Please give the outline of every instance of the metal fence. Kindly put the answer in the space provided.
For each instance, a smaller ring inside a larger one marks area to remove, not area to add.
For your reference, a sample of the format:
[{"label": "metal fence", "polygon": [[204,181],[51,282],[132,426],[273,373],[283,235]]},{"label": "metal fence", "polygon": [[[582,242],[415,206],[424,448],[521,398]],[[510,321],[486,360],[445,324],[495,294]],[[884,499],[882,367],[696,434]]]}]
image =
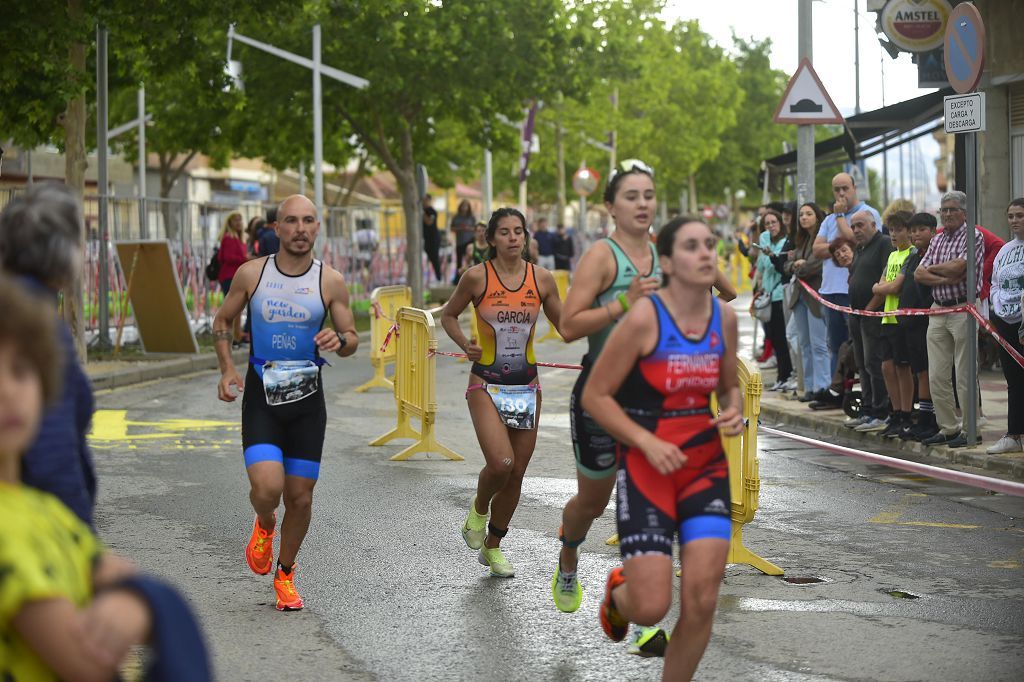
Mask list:
[{"label": "metal fence", "polygon": [[[143,199],[107,196],[109,232],[107,285],[110,327],[134,325],[130,306],[124,306],[127,286],[125,275],[117,258],[113,241],[145,239],[168,239],[188,311],[198,332],[209,328],[223,298],[219,283],[206,279],[205,268],[219,243],[217,238],[227,217],[236,212],[241,214],[245,223],[255,217],[264,217],[266,209],[275,205],[250,202],[227,204],[153,198]],[[406,283],[404,216],[398,208],[352,207],[331,207],[325,212],[318,249],[323,261],[344,274],[355,310],[368,307],[370,293],[374,287]],[[91,335],[98,331],[100,278],[99,196],[87,195],[83,203],[87,237],[83,288],[87,332]],[[451,282],[455,273],[454,248],[449,244],[441,249],[442,282]],[[0,188],[0,211],[24,188]],[[423,269],[425,289],[436,282],[431,266],[424,255]],[[440,218],[447,225],[447,216],[442,212]]]}]

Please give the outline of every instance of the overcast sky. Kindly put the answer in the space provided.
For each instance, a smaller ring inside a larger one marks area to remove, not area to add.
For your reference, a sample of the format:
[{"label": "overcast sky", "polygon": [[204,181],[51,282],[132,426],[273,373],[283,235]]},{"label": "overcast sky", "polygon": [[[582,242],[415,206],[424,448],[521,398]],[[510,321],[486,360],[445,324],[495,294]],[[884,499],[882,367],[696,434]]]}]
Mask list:
[{"label": "overcast sky", "polygon": [[[716,0],[712,3],[692,0],[670,0],[663,15],[666,20],[698,19],[704,31],[723,47],[730,47],[732,31],[741,37],[773,40],[772,65],[792,76],[798,64],[797,36],[798,16],[798,0]],[[853,115],[855,106],[854,31],[854,0],[815,0],[812,4],[813,28],[813,65],[832,99],[844,115]],[[892,60],[879,45],[875,31],[876,13],[866,11],[866,0],[858,0],[860,15],[860,55],[861,111],[869,111],[885,104],[891,104],[931,92],[917,88],[917,69],[907,53],[901,53],[898,60]],[[927,135],[919,144],[927,168],[929,191],[934,191],[932,159],[938,154],[938,145]],[[894,177],[898,177],[898,154],[891,152],[889,158],[890,187]],[[868,162],[873,167],[881,168],[881,158],[877,157]],[[882,65],[883,58],[885,75],[883,92]]]}]

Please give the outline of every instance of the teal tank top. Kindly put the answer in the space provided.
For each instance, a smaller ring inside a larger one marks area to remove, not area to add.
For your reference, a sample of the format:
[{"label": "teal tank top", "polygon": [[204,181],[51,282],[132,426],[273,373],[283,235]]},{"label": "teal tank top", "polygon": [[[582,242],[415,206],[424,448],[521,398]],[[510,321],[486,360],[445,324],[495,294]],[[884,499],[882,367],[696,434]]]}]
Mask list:
[{"label": "teal tank top", "polygon": [[[637,269],[627,255],[615,241],[609,238],[601,240],[608,244],[614,256],[616,265],[616,274],[611,285],[596,297],[592,307],[597,308],[602,307],[616,300],[619,294],[627,291],[632,281],[637,275],[661,277],[661,271],[656,249],[654,244],[649,245],[652,256],[652,270],[648,273],[638,273]],[[596,360],[617,321],[613,321],[599,331],[588,336],[588,358],[592,363]]]}]

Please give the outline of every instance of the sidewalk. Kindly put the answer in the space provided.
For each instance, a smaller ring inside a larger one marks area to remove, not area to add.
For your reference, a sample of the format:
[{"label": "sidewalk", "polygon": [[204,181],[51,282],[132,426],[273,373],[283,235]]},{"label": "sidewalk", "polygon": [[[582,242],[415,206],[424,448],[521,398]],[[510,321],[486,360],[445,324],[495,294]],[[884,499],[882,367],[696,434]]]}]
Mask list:
[{"label": "sidewalk", "polygon": [[[828,440],[852,447],[942,466],[954,465],[976,467],[1000,476],[1024,481],[1024,453],[989,455],[984,451],[1005,433],[1008,409],[1006,382],[1000,371],[982,371],[980,378],[983,412],[988,421],[979,430],[983,443],[974,447],[952,449],[944,446],[927,447],[918,442],[882,438],[875,433],[860,433],[841,426],[846,417],[841,409],[818,411],[810,410],[807,403],[799,402],[794,394],[764,391],[761,398],[761,422],[768,426],[780,425],[783,429],[824,440]],[[732,303],[738,314],[741,340],[740,355],[749,361],[753,341],[754,323],[749,314],[750,297],[747,293]],[[776,369],[761,370],[764,387],[772,385],[776,378]],[[758,340],[763,342],[763,335],[758,331]]]}]

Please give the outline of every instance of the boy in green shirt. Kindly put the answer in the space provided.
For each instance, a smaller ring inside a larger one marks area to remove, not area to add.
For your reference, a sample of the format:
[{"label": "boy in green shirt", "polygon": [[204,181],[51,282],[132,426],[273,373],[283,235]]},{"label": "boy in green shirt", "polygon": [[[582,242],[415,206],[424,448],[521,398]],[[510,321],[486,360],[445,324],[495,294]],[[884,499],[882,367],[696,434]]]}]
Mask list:
[{"label": "boy in green shirt", "polygon": [[[882,437],[894,438],[899,436],[901,430],[910,423],[913,408],[914,386],[910,363],[909,349],[898,329],[899,321],[895,314],[882,318],[882,372],[893,410],[888,426],[881,433]],[[890,215],[887,225],[894,249],[889,255],[886,267],[881,278],[872,288],[873,295],[885,296],[883,311],[888,312],[899,309],[899,296],[903,280],[901,271],[906,260],[915,251],[910,241],[909,222],[912,216],[909,212],[899,211]]]}]

